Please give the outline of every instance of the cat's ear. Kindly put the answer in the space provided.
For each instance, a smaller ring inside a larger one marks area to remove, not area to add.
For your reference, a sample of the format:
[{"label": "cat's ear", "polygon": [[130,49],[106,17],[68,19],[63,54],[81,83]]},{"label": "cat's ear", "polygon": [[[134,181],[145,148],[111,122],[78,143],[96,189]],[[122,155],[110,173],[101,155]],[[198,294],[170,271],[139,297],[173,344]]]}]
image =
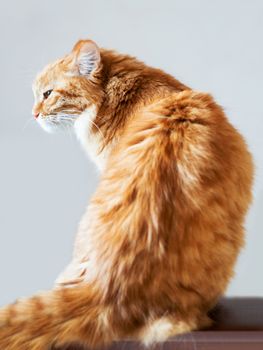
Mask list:
[{"label": "cat's ear", "polygon": [[89,76],[96,71],[97,68],[99,67],[101,58],[99,49],[95,42],[94,42],[90,40],[81,40],[77,42],[72,51],[74,55],[74,62],[75,68],[78,74],[82,76]]}]

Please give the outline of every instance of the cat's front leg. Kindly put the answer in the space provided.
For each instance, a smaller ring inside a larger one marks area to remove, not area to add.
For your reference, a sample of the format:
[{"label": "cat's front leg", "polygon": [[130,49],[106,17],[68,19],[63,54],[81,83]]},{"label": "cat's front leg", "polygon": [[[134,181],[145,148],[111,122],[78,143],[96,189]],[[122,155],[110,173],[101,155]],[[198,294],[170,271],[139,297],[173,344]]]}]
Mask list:
[{"label": "cat's front leg", "polygon": [[85,224],[81,223],[77,234],[75,239],[72,260],[66,267],[59,275],[55,281],[55,287],[69,287],[74,286],[80,283],[85,281],[87,278],[88,264],[90,260],[88,256],[88,247],[89,241],[87,235],[87,228],[92,220],[89,214],[89,209],[86,216]]}]

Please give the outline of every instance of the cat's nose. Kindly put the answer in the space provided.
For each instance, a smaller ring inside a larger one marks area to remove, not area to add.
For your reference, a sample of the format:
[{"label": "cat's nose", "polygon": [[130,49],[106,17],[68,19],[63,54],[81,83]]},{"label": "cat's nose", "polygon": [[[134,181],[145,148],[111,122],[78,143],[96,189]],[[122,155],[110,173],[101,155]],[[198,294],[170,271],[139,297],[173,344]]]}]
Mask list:
[{"label": "cat's nose", "polygon": [[35,119],[37,119],[39,115],[39,113],[35,113],[33,114]]}]

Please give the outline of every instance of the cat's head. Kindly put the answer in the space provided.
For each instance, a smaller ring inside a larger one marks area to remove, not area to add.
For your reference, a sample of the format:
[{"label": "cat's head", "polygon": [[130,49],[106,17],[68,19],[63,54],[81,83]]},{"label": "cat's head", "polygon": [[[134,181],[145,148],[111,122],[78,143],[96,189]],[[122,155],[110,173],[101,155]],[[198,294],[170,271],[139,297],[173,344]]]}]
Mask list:
[{"label": "cat's head", "polygon": [[33,84],[33,89],[35,100],[33,108],[33,114],[35,118],[45,130],[51,132],[62,129],[66,129],[73,125],[83,111],[92,106],[98,106],[102,99],[103,94],[101,86],[101,60],[99,48],[92,40],[80,40],[74,47],[71,53],[53,63],[49,64],[36,78]]}]

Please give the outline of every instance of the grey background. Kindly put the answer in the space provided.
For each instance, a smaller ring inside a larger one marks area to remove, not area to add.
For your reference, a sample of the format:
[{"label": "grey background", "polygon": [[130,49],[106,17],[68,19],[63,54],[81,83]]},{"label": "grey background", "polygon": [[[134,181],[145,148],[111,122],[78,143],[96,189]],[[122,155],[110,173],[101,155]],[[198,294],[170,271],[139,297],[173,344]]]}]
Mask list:
[{"label": "grey background", "polygon": [[238,262],[236,275],[227,291],[229,295],[263,295],[262,265],[263,225],[263,128],[262,120],[263,0],[191,0],[170,1],[138,0],[50,1],[31,1],[10,0],[0,2],[0,109],[0,305],[11,301],[17,297],[29,295],[39,290],[50,288],[57,275],[69,260],[78,221],[97,183],[97,173],[95,167],[83,153],[73,135],[49,135],[39,128],[31,117],[32,100],[31,83],[37,71],[50,61],[67,53],[78,38],[93,38],[99,45],[137,56],[149,64],[164,69],[195,89],[211,92],[226,111],[231,121],[245,136],[255,159],[257,170],[254,192],[254,202],[247,220],[247,244]]}]

